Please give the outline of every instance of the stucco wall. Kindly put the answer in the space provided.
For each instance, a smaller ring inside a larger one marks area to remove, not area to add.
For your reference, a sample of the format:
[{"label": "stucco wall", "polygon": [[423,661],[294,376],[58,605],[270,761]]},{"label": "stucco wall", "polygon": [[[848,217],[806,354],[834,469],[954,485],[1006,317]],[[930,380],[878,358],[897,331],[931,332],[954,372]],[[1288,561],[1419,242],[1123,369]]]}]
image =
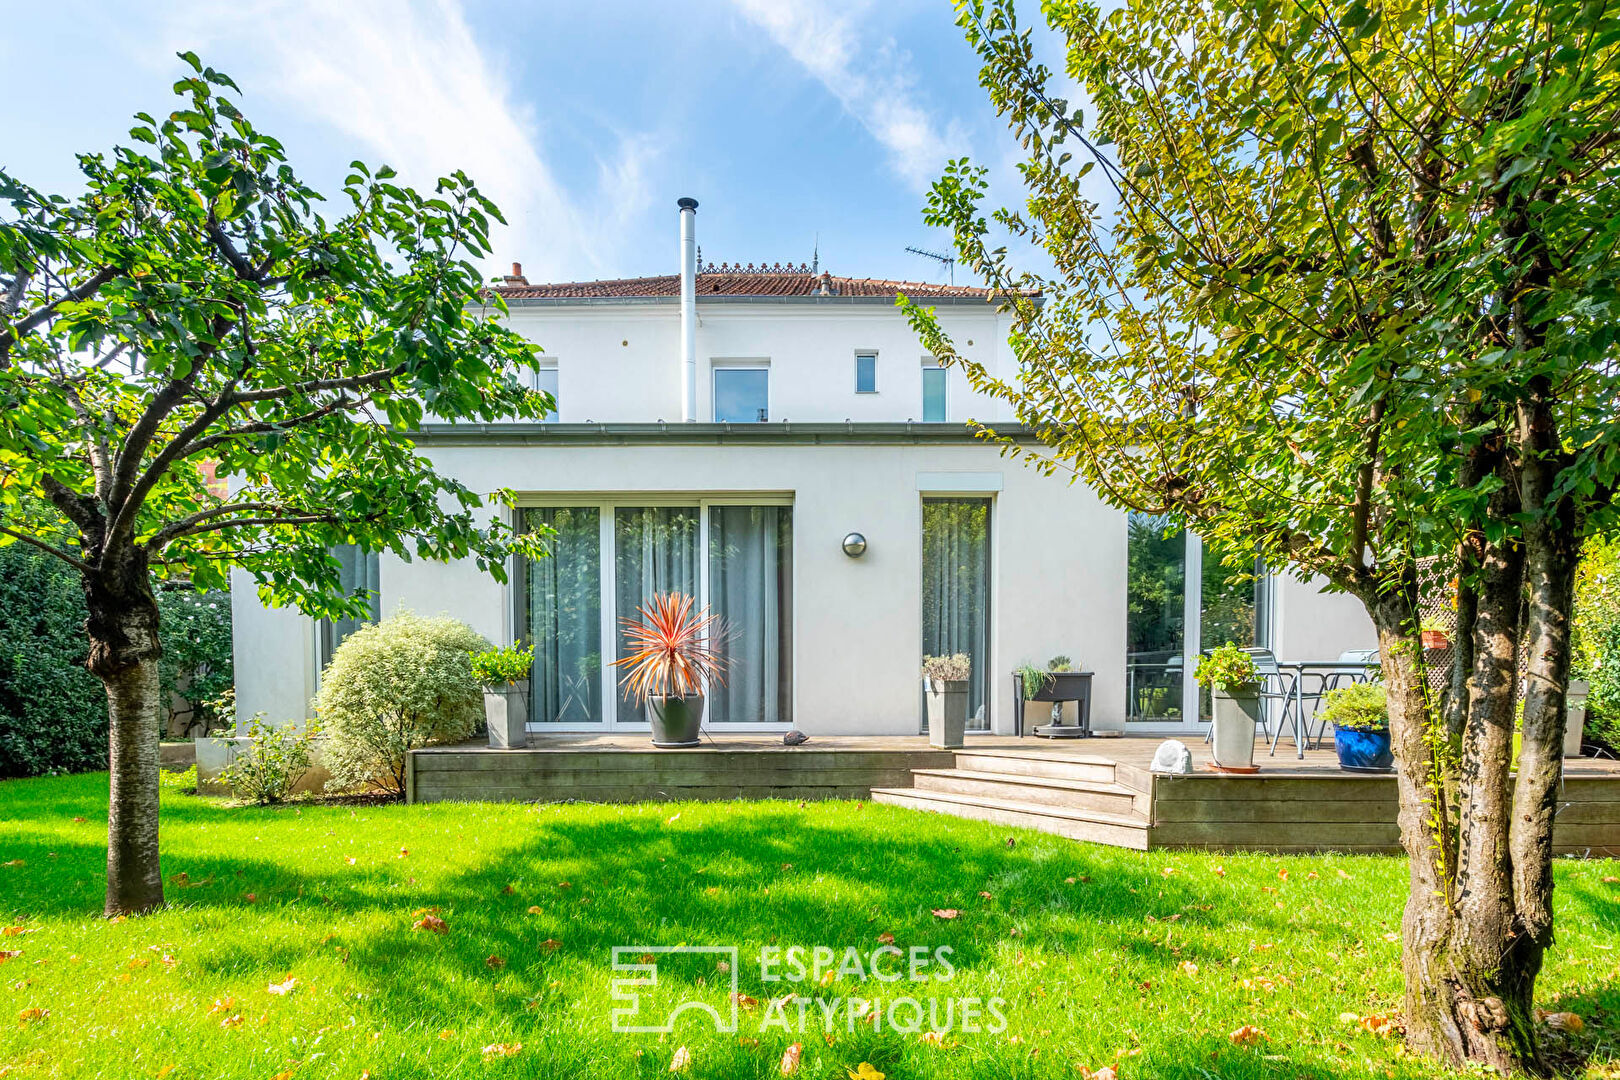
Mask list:
[{"label": "stucco wall", "polygon": [[[1011,723],[1007,673],[1018,663],[1065,652],[1096,672],[1094,723],[1122,727],[1126,533],[1123,516],[1101,505],[1091,492],[1016,466],[985,445],[890,445],[442,447],[429,451],[440,468],[484,490],[500,486],[534,497],[565,493],[792,494],[794,507],[794,667],[795,725],[814,733],[914,733],[918,726],[918,662],[921,646],[921,501],[923,494],[951,494],[995,488],[992,524],[991,718],[999,731]],[[385,557],[381,569],[383,611],[403,605],[425,614],[448,613],[494,640],[511,640],[510,589],[467,564],[408,563]],[[288,687],[313,683],[312,649],[293,647],[294,629],[311,623],[297,614],[257,612],[250,590],[238,590],[239,662],[239,693],[243,709],[287,712]],[[852,530],[866,534],[869,551],[858,561],[842,554],[840,539]]]},{"label": "stucco wall", "polygon": [[1336,659],[1345,651],[1376,649],[1378,644],[1376,631],[1360,600],[1350,594],[1325,592],[1326,579],[1316,578],[1302,581],[1292,576],[1279,575],[1274,582],[1276,605],[1273,628],[1274,651],[1279,658],[1291,660],[1315,660]]}]

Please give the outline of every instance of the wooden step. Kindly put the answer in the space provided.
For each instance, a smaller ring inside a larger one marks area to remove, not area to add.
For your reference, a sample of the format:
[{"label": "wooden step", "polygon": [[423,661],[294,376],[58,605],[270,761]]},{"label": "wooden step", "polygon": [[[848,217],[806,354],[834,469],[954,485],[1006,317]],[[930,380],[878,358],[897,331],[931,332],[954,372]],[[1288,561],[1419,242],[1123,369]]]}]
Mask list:
[{"label": "wooden step", "polygon": [[1123,815],[1147,812],[1146,798],[1121,784],[1002,773],[988,773],[957,769],[917,769],[912,772],[915,788],[924,791],[946,792],[1009,801],[1101,811]]},{"label": "wooden step", "polygon": [[937,791],[877,788],[872,791],[872,801],[907,808],[948,814],[953,816],[1033,829],[1069,838],[1146,851],[1149,845],[1149,827],[1146,821],[1136,816]]},{"label": "wooden step", "polygon": [[1107,758],[1080,755],[1063,757],[1026,751],[973,749],[956,751],[955,768],[972,772],[1028,776],[1108,784],[1117,780],[1115,763]]}]

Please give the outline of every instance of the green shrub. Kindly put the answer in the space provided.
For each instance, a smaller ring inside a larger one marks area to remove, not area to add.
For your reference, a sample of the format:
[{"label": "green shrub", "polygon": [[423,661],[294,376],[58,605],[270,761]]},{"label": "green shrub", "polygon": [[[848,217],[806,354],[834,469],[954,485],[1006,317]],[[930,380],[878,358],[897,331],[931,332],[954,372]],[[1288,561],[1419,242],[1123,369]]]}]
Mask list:
[{"label": "green shrub", "polygon": [[332,776],[328,789],[339,790],[368,785],[400,795],[404,792],[406,752],[427,745],[459,741],[470,736],[484,717],[483,687],[472,671],[471,654],[489,650],[491,644],[465,624],[447,617],[425,618],[404,611],[352,633],[338,648],[323,675],[315,709],[327,739],[322,756]]},{"label": "green shrub", "polygon": [[504,648],[490,650],[474,654],[471,658],[474,677],[484,686],[497,687],[508,685],[528,678],[534,661],[534,647],[521,648],[515,644]]},{"label": "green shrub", "polygon": [[246,733],[253,743],[240,751],[222,773],[222,778],[238,798],[264,805],[283,803],[310,768],[312,742],[318,733],[317,726],[310,722],[301,730],[290,724],[277,727],[265,723],[263,714],[255,714]]},{"label": "green shrub", "polygon": [[1573,624],[1574,656],[1572,677],[1589,681],[1590,692],[1584,740],[1601,744],[1620,753],[1620,537],[1594,537],[1585,545],[1577,579]]},{"label": "green shrub", "polygon": [[1361,682],[1330,690],[1323,696],[1320,717],[1336,726],[1354,730],[1375,732],[1388,730],[1389,726],[1385,686],[1377,682]]},{"label": "green shrub", "polygon": [[[234,686],[232,624],[229,592],[198,590],[185,583],[165,582],[157,590],[163,654],[159,664],[163,701],[172,703],[176,691],[192,706],[186,729],[199,724],[204,732],[227,725],[231,721],[214,713],[212,703]],[[169,727],[174,727],[174,717],[171,712]]]},{"label": "green shrub", "polygon": [[84,626],[87,612],[77,572],[45,553],[16,544],[0,549],[0,779],[101,769],[107,766],[107,705],[102,684],[83,667],[88,652]]},{"label": "green shrub", "polygon": [[1231,693],[1251,690],[1258,685],[1258,676],[1252,655],[1232,643],[1228,643],[1217,647],[1200,659],[1195,674],[1195,679],[1202,688]]}]

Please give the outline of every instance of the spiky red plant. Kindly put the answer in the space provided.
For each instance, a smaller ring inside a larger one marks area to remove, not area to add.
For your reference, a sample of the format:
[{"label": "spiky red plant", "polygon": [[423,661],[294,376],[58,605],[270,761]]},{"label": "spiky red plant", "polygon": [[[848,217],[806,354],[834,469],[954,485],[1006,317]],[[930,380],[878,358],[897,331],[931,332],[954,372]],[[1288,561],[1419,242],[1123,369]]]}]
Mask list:
[{"label": "spiky red plant", "polygon": [[621,684],[637,703],[645,703],[650,697],[684,697],[700,692],[707,681],[724,682],[724,659],[710,643],[720,636],[720,620],[706,609],[696,611],[693,597],[678,593],[656,594],[634,616],[620,620],[631,651],[613,663],[625,670]]}]

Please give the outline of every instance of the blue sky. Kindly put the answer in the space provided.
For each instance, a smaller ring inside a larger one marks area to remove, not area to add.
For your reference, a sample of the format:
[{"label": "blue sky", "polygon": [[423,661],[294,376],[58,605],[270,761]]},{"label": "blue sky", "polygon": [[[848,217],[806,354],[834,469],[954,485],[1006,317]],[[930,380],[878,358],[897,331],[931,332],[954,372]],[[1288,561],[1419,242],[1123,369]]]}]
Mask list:
[{"label": "blue sky", "polygon": [[943,281],[939,266],[904,252],[907,245],[946,250],[949,239],[920,220],[927,186],[949,156],[971,155],[1008,181],[1017,150],[977,84],[977,63],[955,26],[948,0],[547,0],[540,2],[460,0],[249,0],[97,4],[0,2],[7,32],[0,40],[0,67],[8,71],[8,106],[0,115],[0,165],[28,183],[67,194],[77,190],[73,154],[122,140],[131,113],[170,108],[170,84],[184,72],[174,51],[187,48],[239,81],[249,116],[287,144],[294,167],[320,190],[335,194],[349,159],[392,163],[409,182],[425,187],[449,168],[462,167],[501,204],[512,226],[498,235],[491,267],[521,260],[531,281],[673,273],[677,253],[675,198],[699,198],[698,236],[707,261],[808,261],[819,236],[822,266],[836,274]]}]

